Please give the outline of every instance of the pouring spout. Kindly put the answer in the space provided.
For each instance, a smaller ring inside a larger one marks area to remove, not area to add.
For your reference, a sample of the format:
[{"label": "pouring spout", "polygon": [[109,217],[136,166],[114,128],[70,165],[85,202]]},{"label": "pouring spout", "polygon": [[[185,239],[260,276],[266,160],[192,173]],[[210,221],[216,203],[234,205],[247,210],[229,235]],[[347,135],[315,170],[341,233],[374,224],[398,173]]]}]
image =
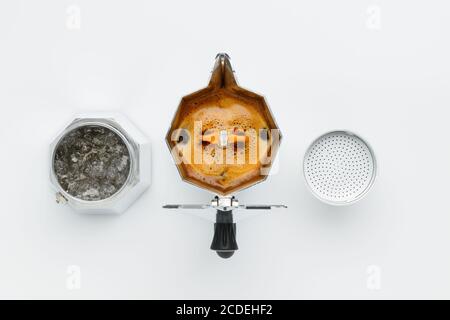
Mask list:
[{"label": "pouring spout", "polygon": [[218,53],[216,56],[216,60],[213,68],[212,75],[210,81],[209,86],[215,88],[231,88],[237,86],[237,82],[235,78],[233,69],[232,68],[229,55],[225,53]]}]

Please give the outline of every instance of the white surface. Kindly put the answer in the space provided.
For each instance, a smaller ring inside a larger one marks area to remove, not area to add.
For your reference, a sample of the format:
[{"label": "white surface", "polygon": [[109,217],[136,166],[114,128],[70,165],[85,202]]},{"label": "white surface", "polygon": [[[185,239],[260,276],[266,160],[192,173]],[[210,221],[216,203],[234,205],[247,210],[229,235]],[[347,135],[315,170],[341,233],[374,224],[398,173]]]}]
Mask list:
[{"label": "white surface", "polygon": [[[450,26],[448,1],[312,1],[304,2],[182,1],[30,1],[0,1],[0,61],[1,151],[0,298],[450,298],[450,218],[448,201],[450,174],[450,143],[448,125],[450,102]],[[181,181],[163,139],[181,97],[206,85],[216,52],[228,52],[241,85],[265,95],[284,135],[278,172],[263,183],[239,194],[241,203],[286,203],[290,209],[243,218],[237,226],[240,249],[231,260],[221,260],[210,249],[213,213],[185,214],[161,209],[162,204],[208,202],[211,195]],[[82,216],[56,204],[49,186],[47,156],[50,142],[72,115],[79,112],[110,109],[123,112],[153,140],[153,179],[151,188],[122,216]],[[378,160],[378,179],[368,196],[354,206],[337,208],[321,203],[308,192],[302,177],[301,158],[314,137],[334,129],[347,129],[359,133],[372,145]],[[81,269],[81,288],[74,291],[66,284],[72,264]],[[68,16],[81,9],[80,29],[66,27]],[[373,271],[382,271],[379,291],[373,283]],[[381,26],[372,16],[381,8]]]}]

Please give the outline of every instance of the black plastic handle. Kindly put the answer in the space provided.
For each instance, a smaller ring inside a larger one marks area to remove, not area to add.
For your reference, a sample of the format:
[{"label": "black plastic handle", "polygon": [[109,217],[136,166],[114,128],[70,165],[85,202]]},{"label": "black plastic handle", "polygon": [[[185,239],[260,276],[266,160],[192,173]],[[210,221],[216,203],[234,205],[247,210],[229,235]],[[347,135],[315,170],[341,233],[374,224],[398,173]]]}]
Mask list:
[{"label": "black plastic handle", "polygon": [[214,225],[214,235],[211,246],[210,248],[216,251],[219,256],[223,258],[230,258],[238,248],[236,240],[236,225],[233,221],[232,211],[227,211],[217,210],[216,218],[216,222]]}]

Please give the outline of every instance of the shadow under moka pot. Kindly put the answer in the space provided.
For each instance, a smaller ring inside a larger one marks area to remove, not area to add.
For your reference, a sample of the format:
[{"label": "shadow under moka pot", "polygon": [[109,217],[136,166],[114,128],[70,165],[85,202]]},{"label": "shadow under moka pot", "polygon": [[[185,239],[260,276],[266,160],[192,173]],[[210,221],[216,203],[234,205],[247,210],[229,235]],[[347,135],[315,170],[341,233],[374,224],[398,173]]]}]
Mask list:
[{"label": "shadow under moka pot", "polygon": [[238,86],[227,54],[218,54],[216,60],[209,85],[205,88],[183,97],[173,119],[166,137],[167,143],[183,180],[211,192],[215,195],[210,204],[200,205],[167,205],[163,208],[176,209],[216,209],[216,221],[211,249],[216,251],[221,258],[230,258],[238,247],[236,241],[236,225],[233,221],[232,211],[238,209],[267,209],[286,206],[280,205],[241,205],[232,194],[254,185],[266,179],[277,152],[281,138],[280,132],[270,111],[263,97]]},{"label": "shadow under moka pot", "polygon": [[67,203],[76,211],[84,213],[109,214],[109,213],[118,214],[126,210],[150,185],[150,142],[129,120],[120,114],[112,113],[100,113],[77,116],[57,137],[51,145],[50,156],[50,179],[53,187],[56,192],[56,199],[58,203]]}]

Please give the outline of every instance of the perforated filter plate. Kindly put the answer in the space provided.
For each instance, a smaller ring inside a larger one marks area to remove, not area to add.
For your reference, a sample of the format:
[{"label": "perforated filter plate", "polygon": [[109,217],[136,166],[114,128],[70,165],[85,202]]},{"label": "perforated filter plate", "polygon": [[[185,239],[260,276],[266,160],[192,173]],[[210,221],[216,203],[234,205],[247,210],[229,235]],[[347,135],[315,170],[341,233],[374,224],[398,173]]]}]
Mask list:
[{"label": "perforated filter plate", "polygon": [[376,173],[376,162],[374,154],[372,150],[366,142],[354,134],[346,131],[335,131],[324,134],[314,141],[308,149],[305,155],[303,166],[305,179],[313,194],[321,200],[327,203],[335,205],[343,205],[352,203],[359,200],[368,192],[374,181]]}]

